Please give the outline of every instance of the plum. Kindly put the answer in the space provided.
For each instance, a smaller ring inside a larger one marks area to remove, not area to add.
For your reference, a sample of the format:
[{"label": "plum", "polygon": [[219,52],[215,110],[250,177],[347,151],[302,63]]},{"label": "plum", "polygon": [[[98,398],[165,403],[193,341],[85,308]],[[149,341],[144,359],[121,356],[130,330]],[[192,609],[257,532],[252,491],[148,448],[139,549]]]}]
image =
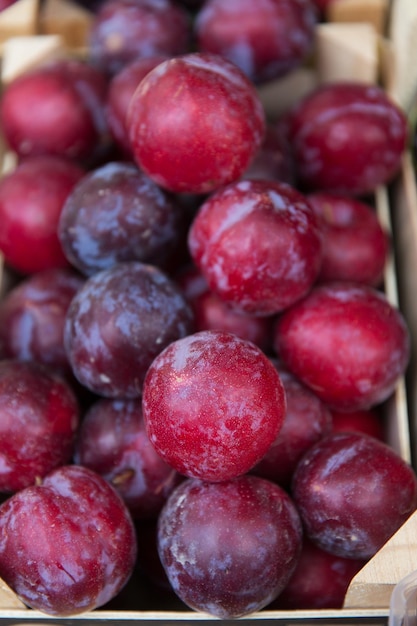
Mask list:
[{"label": "plum", "polygon": [[64,329],[64,346],[74,375],[79,382],[95,394],[113,398],[136,398],[141,396],[144,377],[154,358],[170,343],[189,334],[193,327],[192,311],[175,282],[157,267],[132,261],[116,264],[89,277],[75,295],[67,311]]},{"label": "plum", "polygon": [[404,317],[398,308],[391,304],[386,295],[374,288],[363,284],[339,281],[316,285],[307,296],[282,313],[276,323],[273,339],[275,350],[285,366],[333,410],[350,411],[368,409],[385,401],[393,392],[408,364],[410,356],[410,333]]},{"label": "plum", "polygon": [[6,493],[14,493],[41,480],[47,473],[59,466],[67,463],[72,459],[80,418],[80,408],[72,387],[50,367],[35,362],[6,359],[0,362],[0,491]]},{"label": "plum", "polygon": [[100,476],[88,468],[72,465],[65,465],[49,473],[40,483],[21,490],[0,506],[0,575],[28,607],[50,615],[61,616],[75,615],[102,606],[120,592],[132,574],[136,559],[137,545],[134,526],[128,510],[115,490]]},{"label": "plum", "polygon": [[307,294],[317,279],[322,261],[322,233],[316,216],[304,195],[289,185],[275,181],[263,180],[242,180],[228,185],[210,195],[202,205],[193,220],[188,235],[188,247],[194,263],[206,279],[210,289],[228,304],[239,311],[258,316],[269,316],[279,313]]},{"label": "plum", "polygon": [[402,156],[407,144],[408,124],[404,111],[380,86],[357,82],[338,81],[318,86],[296,103],[288,113],[286,124],[288,137],[293,149],[298,186],[304,190],[340,193],[355,196],[362,196],[372,193],[377,186],[389,183],[399,170]]},{"label": "plum", "polygon": [[160,515],[158,525],[158,547],[161,560],[173,589],[188,606],[224,619],[240,617],[250,614],[264,607],[278,595],[289,579],[297,563],[301,547],[302,528],[297,510],[288,494],[277,485],[258,477],[246,475],[233,480],[216,483],[208,483],[195,479],[187,479],[171,494]]},{"label": "plum", "polygon": [[282,425],[285,413],[285,395],[282,383],[275,367],[260,349],[252,343],[228,332],[211,330],[197,332],[171,343],[154,360],[148,370],[144,381],[142,398],[144,418],[148,435],[160,456],[181,474],[213,482],[231,479],[246,472],[260,460],[274,440]]},{"label": "plum", "polygon": [[347,433],[337,432],[328,435],[312,446],[301,459],[294,473],[291,490],[292,496],[302,519],[306,534],[310,540],[322,549],[338,556],[357,559],[367,559],[373,556],[400,527],[414,511],[417,505],[417,478],[412,467],[389,446],[373,437],[360,433]]},{"label": "plum", "polygon": [[241,70],[233,63],[218,55],[197,52],[178,56],[161,63],[144,77],[131,99],[126,120],[134,159],[140,168],[160,186],[176,193],[191,193],[206,194],[223,185],[239,178],[247,168],[261,144],[265,130],[265,113],[259,96],[253,85]]}]

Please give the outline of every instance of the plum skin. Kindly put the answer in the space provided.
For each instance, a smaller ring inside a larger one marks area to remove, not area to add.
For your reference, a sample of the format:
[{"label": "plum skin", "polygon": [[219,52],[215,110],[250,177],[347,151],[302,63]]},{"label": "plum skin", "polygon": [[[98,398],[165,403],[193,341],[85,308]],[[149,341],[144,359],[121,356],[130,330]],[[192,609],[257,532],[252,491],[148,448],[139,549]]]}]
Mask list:
[{"label": "plum skin", "polygon": [[15,358],[21,360],[34,360],[54,367],[66,375],[70,373],[70,368],[64,347],[63,336],[63,330],[66,312],[73,297],[85,280],[70,268],[56,268],[48,270],[37,272],[21,280],[9,290],[0,303],[0,354],[2,358]]},{"label": "plum skin", "polygon": [[275,367],[257,346],[230,333],[212,330],[198,332],[173,342],[158,355],[148,369],[143,386],[142,397],[143,414],[149,438],[162,458],[180,473],[187,476],[215,482],[231,479],[246,472],[260,460],[274,440],[282,425],[286,406],[284,388]]},{"label": "plum skin", "polygon": [[73,615],[96,608],[107,602],[119,592],[131,575],[136,558],[137,546],[134,525],[125,505],[114,489],[101,477],[89,469],[73,465],[65,465],[46,475],[41,484],[28,487],[15,494],[0,507],[0,575],[28,606],[48,614],[60,616]]},{"label": "plum skin", "polygon": [[251,471],[255,475],[263,477],[277,483],[288,490],[290,486],[292,477],[299,461],[303,455],[310,447],[324,436],[330,433],[332,429],[331,413],[325,404],[309,389],[291,374],[278,366],[278,370],[285,390],[287,407],[284,422],[275,440],[262,459]]},{"label": "plum skin", "polygon": [[1,447],[0,492],[13,493],[33,484],[55,468],[70,461],[72,456],[80,419],[80,408],[76,397],[71,386],[51,368],[39,363],[12,359],[0,360],[0,442]]},{"label": "plum skin", "polygon": [[400,167],[402,154],[406,147],[408,128],[407,119],[401,108],[378,86],[352,82],[335,82],[316,88],[296,104],[287,116],[288,138],[292,146],[296,165],[298,186],[304,190],[343,193],[352,196],[363,196],[373,192],[377,186],[390,182]]},{"label": "plum skin", "polygon": [[290,497],[282,488],[264,479],[253,476],[245,475],[230,481],[218,483],[209,483],[195,479],[186,479],[169,497],[159,517],[157,538],[159,555],[173,589],[182,600],[192,608],[210,613],[224,619],[244,616],[264,607],[282,591],[297,563],[301,547],[302,529],[298,513]]},{"label": "plum skin", "polygon": [[314,29],[317,19],[317,14],[313,3],[308,0],[264,0],[256,2],[252,0],[208,0],[196,15],[194,30],[199,50],[219,54],[227,58],[239,66],[254,83],[262,83],[283,76],[300,65],[307,57],[313,47]]},{"label": "plum skin", "polygon": [[0,182],[0,217],[2,225],[0,232],[0,249],[3,253],[6,261],[14,270],[23,275],[54,268],[68,268],[70,264],[64,253],[57,234],[57,227],[64,203],[74,186],[84,176],[84,169],[65,158],[48,155],[28,157],[22,160],[15,169],[4,176]]},{"label": "plum skin", "polygon": [[191,257],[205,278],[211,290],[216,293],[229,305],[239,311],[258,316],[269,316],[282,312],[308,293],[318,277],[322,260],[322,235],[317,218],[303,194],[287,184],[268,180],[242,180],[223,187],[208,197],[197,212],[188,233],[188,245]]},{"label": "plum skin", "polygon": [[331,434],[312,446],[299,463],[294,474],[291,489],[292,496],[302,519],[307,536],[319,547],[333,554],[347,558],[366,559],[371,558],[399,528],[417,507],[417,480],[414,470],[389,446],[373,437],[360,433],[339,433]]},{"label": "plum skin", "polygon": [[67,312],[64,328],[64,345],[73,373],[80,383],[93,392],[104,397],[133,398],[140,396],[146,371],[153,360],[170,342],[191,332],[193,322],[192,313],[179,288],[166,274],[154,266],[132,261],[123,263],[118,263],[87,278],[72,300]]},{"label": "plum skin", "polygon": [[282,313],[276,322],[273,341],[275,350],[286,367],[325,402],[331,409],[348,411],[368,409],[386,400],[392,392],[407,366],[410,354],[410,334],[404,318],[399,310],[391,304],[382,292],[363,284],[340,281],[315,286],[306,297]]},{"label": "plum skin", "polygon": [[220,56],[200,53],[190,53],[162,62],[144,77],[131,99],[126,118],[128,133],[134,160],[142,170],[160,186],[172,192],[206,194],[223,185],[238,179],[245,171],[261,145],[265,131],[265,115],[261,101],[253,85],[238,67]]}]

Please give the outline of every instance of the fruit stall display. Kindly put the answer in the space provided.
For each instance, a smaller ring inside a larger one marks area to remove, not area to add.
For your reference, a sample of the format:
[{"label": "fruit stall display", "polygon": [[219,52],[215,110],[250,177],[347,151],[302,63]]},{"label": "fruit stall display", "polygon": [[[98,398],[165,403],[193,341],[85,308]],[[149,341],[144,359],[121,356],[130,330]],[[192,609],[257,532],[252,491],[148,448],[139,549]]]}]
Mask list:
[{"label": "fruit stall display", "polygon": [[[392,591],[416,569],[417,493],[415,458],[417,319],[414,282],[417,229],[417,193],[408,126],[417,80],[406,64],[416,39],[417,13],[412,2],[401,0],[265,1],[225,1],[108,0],[98,5],[51,0],[35,4],[17,0],[0,12],[1,71],[0,286],[0,528],[0,620],[6,623],[191,622],[243,619],[250,622],[388,623]],[[232,37],[254,25],[263,30],[264,45],[251,49]],[[277,6],[282,30],[271,38]],[[143,30],[150,13],[160,29]]]}]

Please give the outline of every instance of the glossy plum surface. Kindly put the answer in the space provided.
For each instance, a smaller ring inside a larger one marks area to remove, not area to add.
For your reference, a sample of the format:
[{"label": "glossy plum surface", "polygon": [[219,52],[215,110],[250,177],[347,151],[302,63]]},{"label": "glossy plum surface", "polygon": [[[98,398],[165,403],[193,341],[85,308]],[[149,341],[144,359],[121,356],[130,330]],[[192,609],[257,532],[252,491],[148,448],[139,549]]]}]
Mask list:
[{"label": "glossy plum surface", "polygon": [[417,508],[417,479],[414,471],[392,448],[372,437],[358,433],[333,433],[315,444],[304,456],[298,465],[292,481],[292,495],[302,519],[306,534],[315,544],[333,554],[349,558],[366,559],[372,557]]},{"label": "glossy plum surface", "polygon": [[136,557],[136,537],[132,520],[123,502],[111,486],[100,476],[88,469],[80,466],[67,465],[57,469],[46,476],[41,484],[28,487],[15,494],[0,507],[0,575],[28,606],[50,615],[61,616],[75,615],[102,606],[120,591],[131,575]]},{"label": "glossy plum surface", "polygon": [[104,75],[97,69],[77,59],[59,59],[36,67],[18,76],[8,84],[2,95],[0,113],[2,128],[8,146],[21,157],[34,156],[45,154],[64,157],[79,161],[90,158],[96,151],[106,132],[104,105],[107,86]]},{"label": "glossy plum surface", "polygon": [[152,519],[156,518],[166,499],[182,478],[160,458],[149,440],[144,425],[140,400],[122,400],[98,399],[85,413],[78,434],[74,458],[76,462],[93,470],[103,476],[118,491],[135,519]]},{"label": "glossy plum surface", "polygon": [[57,229],[60,215],[65,201],[75,185],[84,175],[84,170],[66,159],[49,156],[27,157],[14,169],[0,179],[0,249],[7,263],[20,274],[30,274],[48,269],[68,267],[69,263],[65,256],[58,238]]},{"label": "glossy plum surface", "polygon": [[141,396],[143,380],[147,370],[154,358],[172,341],[189,334],[192,328],[192,312],[174,281],[156,267],[136,262],[118,263],[89,277],[73,299],[67,313],[64,331],[64,344],[74,375],[83,385],[95,393],[107,397],[132,398]]},{"label": "glossy plum surface", "polygon": [[58,268],[35,273],[23,279],[10,289],[0,303],[0,358],[15,358],[20,360],[41,362],[54,367],[67,374],[70,368],[64,346],[63,333],[66,314],[70,303],[75,294],[84,282],[84,279],[71,269],[63,268]]},{"label": "glossy plum surface", "polygon": [[199,50],[221,55],[233,62],[243,70],[250,79],[256,83],[261,83],[284,75],[302,64],[312,50],[314,42],[314,29],[317,19],[317,14],[313,2],[308,0],[229,0],[207,0],[198,13],[194,25],[194,30]]},{"label": "glossy plum surface", "polygon": [[51,369],[33,362],[22,362],[10,359],[0,361],[0,492],[12,493],[35,483],[53,469],[70,461],[73,451],[80,418],[78,402],[69,384]]},{"label": "glossy plum surface", "polygon": [[303,195],[294,188],[280,182],[261,180],[243,180],[226,186],[209,196],[197,213],[189,230],[188,245],[192,259],[207,280],[209,287],[231,306],[241,311],[256,315],[272,315],[280,312],[304,296],[315,283],[320,269],[322,254],[321,232],[316,216]]},{"label": "glossy plum surface", "polygon": [[179,4],[170,0],[104,0],[96,12],[89,33],[88,50],[91,61],[112,77],[129,63],[139,58],[148,57],[156,55],[175,56],[187,52],[190,38],[190,23],[187,14]]},{"label": "glossy plum surface", "polygon": [[291,374],[278,366],[278,370],[284,387],[287,405],[285,417],[282,427],[273,443],[259,463],[253,468],[252,473],[270,480],[288,489],[297,464],[303,455],[312,445],[331,432],[332,426],[331,413],[325,404],[309,389],[302,384]]},{"label": "glossy plum surface", "polygon": [[274,366],[257,346],[232,334],[221,331],[201,331],[175,341],[156,357],[147,372],[143,388],[143,413],[149,438],[162,458],[183,475],[211,481],[223,481],[245,473],[260,460],[274,440],[283,422],[285,411],[285,394],[280,378]]},{"label": "glossy plum surface", "polygon": [[265,115],[259,96],[251,82],[237,66],[220,56],[195,52],[170,59],[160,64],[146,75],[132,97],[127,118],[129,137],[135,161],[157,184],[174,192],[206,194],[223,185],[239,178],[247,168],[261,144],[265,130]]},{"label": "glossy plum surface", "polygon": [[323,239],[323,258],[318,281],[322,282],[336,280],[349,280],[377,287],[381,286],[391,247],[391,241],[386,229],[382,224],[375,210],[371,205],[352,197],[337,194],[321,193],[308,194],[308,200],[316,213],[322,221]]},{"label": "glossy plum surface", "polygon": [[410,354],[410,334],[402,313],[390,303],[385,295],[374,288],[356,283],[336,282],[314,287],[307,296],[280,316],[275,327],[274,344],[276,352],[290,371],[312,390],[332,409],[349,411],[371,408],[387,399],[393,391],[408,365]]},{"label": "glossy plum surface", "polygon": [[288,580],[296,564],[300,553],[302,530],[298,513],[287,493],[278,486],[263,479],[246,475],[231,481],[212,484],[189,478],[175,490],[168,500],[159,518],[158,539],[159,553],[169,580],[175,591],[184,602],[194,609],[207,612],[222,619],[227,619],[245,616],[262,608],[278,595]]},{"label": "glossy plum surface", "polygon": [[319,86],[297,103],[289,114],[288,136],[293,148],[299,184],[304,189],[342,193],[358,196],[373,192],[376,186],[390,182],[399,169],[402,154],[406,146],[408,127],[404,112],[379,86],[360,83],[347,83],[338,81]]},{"label": "glossy plum surface", "polygon": [[182,209],[178,204],[132,163],[118,162],[108,162],[103,165],[87,173],[75,186],[67,198],[62,209],[58,225],[58,236],[63,250],[69,262],[86,276],[111,267],[119,262],[136,261],[164,266],[179,244],[185,237],[186,224]]}]

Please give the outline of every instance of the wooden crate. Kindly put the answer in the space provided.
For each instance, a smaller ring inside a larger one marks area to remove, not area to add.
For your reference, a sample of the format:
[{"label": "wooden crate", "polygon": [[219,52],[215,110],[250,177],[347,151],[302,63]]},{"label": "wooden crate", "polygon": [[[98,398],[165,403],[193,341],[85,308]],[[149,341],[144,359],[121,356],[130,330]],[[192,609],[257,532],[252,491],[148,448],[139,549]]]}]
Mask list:
[{"label": "wooden crate", "polygon": [[[288,76],[258,89],[268,115],[272,121],[293,102],[322,82],[351,79],[370,83],[383,82],[391,96],[407,109],[414,86],[401,68],[405,58],[404,39],[400,37],[401,28],[408,30],[414,23],[414,0],[366,0],[337,0],[337,7],[328,17],[329,21],[317,27],[315,52],[311,61]],[[404,311],[412,336],[412,355],[410,367],[404,379],[400,380],[392,397],[383,405],[387,441],[409,463],[415,455],[415,429],[417,408],[417,301],[414,281],[417,274],[417,193],[410,155],[405,154],[401,174],[391,188],[381,187],[375,191],[375,206],[380,219],[393,237],[394,247],[385,271],[384,289],[390,302]],[[392,592],[402,580],[417,569],[417,512],[399,530],[353,579],[341,610],[291,611],[262,611],[242,619],[253,624],[343,624],[384,625],[389,623]],[[79,23],[91,16],[73,12],[66,0],[64,10],[60,0],[47,0],[39,22],[41,26],[35,36],[17,33],[6,40],[2,48],[2,81],[5,85],[16,75],[48,58],[63,54],[78,53],[85,48],[86,22],[77,31],[77,37],[70,39],[67,19],[61,19],[63,14]],[[69,618],[56,618],[25,608],[11,590],[0,579],[0,623],[16,626],[26,624],[74,624],[78,622],[93,625],[105,622],[110,626],[123,623],[162,624],[166,626],[195,623],[203,624],[217,619],[212,616],[187,610],[168,610],[154,602],[149,610],[133,611],[129,608],[113,611],[101,609]],[[15,166],[14,156],[3,144],[0,154],[1,173],[5,173]],[[9,288],[11,277],[3,268],[0,257],[0,297]]]}]

